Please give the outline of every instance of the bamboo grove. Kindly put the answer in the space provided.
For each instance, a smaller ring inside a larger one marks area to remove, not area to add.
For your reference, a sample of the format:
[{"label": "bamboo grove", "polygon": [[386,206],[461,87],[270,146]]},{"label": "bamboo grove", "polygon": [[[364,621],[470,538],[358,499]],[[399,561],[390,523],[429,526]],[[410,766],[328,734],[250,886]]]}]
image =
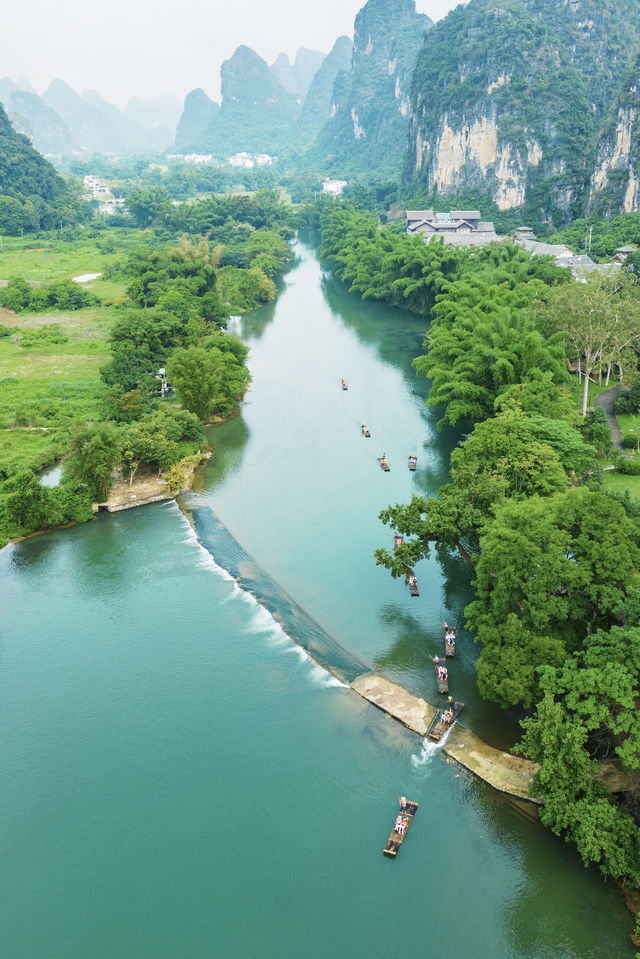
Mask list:
[{"label": "bamboo grove", "polygon": [[[431,500],[415,494],[410,503],[389,506],[380,519],[404,535],[405,543],[394,552],[378,548],[375,559],[397,577],[433,551],[456,553],[474,565],[475,597],[465,610],[466,623],[481,648],[477,663],[477,683],[482,696],[520,712],[524,734],[517,749],[541,765],[532,789],[544,802],[540,819],[555,832],[576,845],[584,861],[635,888],[640,887],[640,551],[640,505],[628,496],[608,494],[602,483],[602,459],[611,453],[611,435],[602,410],[587,409],[587,382],[611,378],[629,385],[638,377],[640,290],[632,273],[600,274],[578,283],[546,257],[535,258],[509,242],[477,250],[451,249],[381,227],[374,216],[335,204],[321,213],[322,258],[359,295],[404,307],[428,319],[423,353],[413,361],[417,370],[432,381],[428,403],[443,410],[440,426],[460,430],[460,442],[451,457],[450,479]],[[600,762],[614,758],[623,780],[615,799],[599,780]]]}]

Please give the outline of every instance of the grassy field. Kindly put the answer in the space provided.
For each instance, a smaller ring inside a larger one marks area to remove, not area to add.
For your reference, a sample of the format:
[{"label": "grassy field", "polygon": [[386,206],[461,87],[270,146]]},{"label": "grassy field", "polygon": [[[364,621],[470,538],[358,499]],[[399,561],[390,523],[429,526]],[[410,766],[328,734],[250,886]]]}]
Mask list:
[{"label": "grassy field", "polygon": [[[69,425],[75,418],[98,418],[106,388],[99,378],[99,370],[109,356],[107,333],[115,312],[109,307],[66,313],[7,315],[0,316],[0,322],[16,330],[13,336],[0,338],[0,461],[2,466],[40,468],[53,462],[58,458]],[[44,328],[54,322],[68,339],[62,343],[43,343],[25,349],[25,333]]]},{"label": "grassy field", "polygon": [[[105,305],[77,311],[15,314],[0,308],[0,325],[11,328],[11,335],[0,338],[0,465],[11,468],[24,467],[39,469],[57,461],[65,442],[69,425],[76,419],[98,418],[106,390],[98,372],[109,356],[107,336],[116,314],[113,306]],[[107,264],[126,253],[120,248],[105,254],[97,247],[100,240],[84,238],[76,242],[6,240],[0,258],[0,279],[7,279],[12,275],[22,275],[29,281],[48,282],[85,273],[102,272]],[[124,284],[97,280],[87,285],[106,301],[116,302],[124,297]],[[50,342],[40,339],[42,329],[58,328],[64,342]],[[132,237],[126,237],[127,245],[131,245]]]},{"label": "grassy field", "polygon": [[[69,241],[48,237],[41,239],[3,238],[0,254],[0,279],[5,281],[14,276],[21,276],[28,280],[40,283],[50,282],[90,273],[103,273],[107,266],[125,255],[127,251],[141,242],[145,236],[143,231],[131,229],[118,229]],[[96,295],[108,295],[102,293],[96,288]]]}]

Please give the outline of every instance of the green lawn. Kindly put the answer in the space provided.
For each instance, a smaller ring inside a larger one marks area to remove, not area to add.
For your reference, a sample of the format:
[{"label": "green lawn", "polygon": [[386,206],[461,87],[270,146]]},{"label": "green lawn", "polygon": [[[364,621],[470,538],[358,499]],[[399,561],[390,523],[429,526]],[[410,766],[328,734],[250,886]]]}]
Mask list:
[{"label": "green lawn", "polygon": [[633,476],[621,474],[614,471],[605,471],[603,475],[603,483],[605,488],[614,491],[622,493],[628,490],[632,498],[640,501],[640,476]]},{"label": "green lawn", "polygon": [[623,438],[629,434],[636,436],[640,433],[640,414],[615,414],[622,432]]}]

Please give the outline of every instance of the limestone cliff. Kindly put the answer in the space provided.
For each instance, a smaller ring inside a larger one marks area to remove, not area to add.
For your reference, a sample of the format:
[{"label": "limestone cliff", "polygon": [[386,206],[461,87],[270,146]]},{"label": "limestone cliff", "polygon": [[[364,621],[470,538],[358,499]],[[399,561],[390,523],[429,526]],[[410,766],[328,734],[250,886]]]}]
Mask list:
[{"label": "limestone cliff", "polygon": [[588,210],[602,215],[637,212],[640,208],[640,57],[638,57],[613,105],[599,138],[595,166],[591,178]]},{"label": "limestone cliff", "polygon": [[409,149],[404,175],[408,183],[445,194],[471,189],[490,196],[500,209],[531,206],[538,215],[558,220],[582,209],[593,136],[593,120],[584,82],[553,32],[519,0],[471,0],[467,7],[458,7],[429,32],[417,60],[411,91]]},{"label": "limestone cliff", "polygon": [[385,170],[395,173],[400,166],[405,146],[410,108],[409,92],[414,63],[425,33],[432,26],[429,18],[416,12],[414,0],[369,0],[355,18],[353,52],[350,72],[341,73],[336,79],[329,118],[320,133],[311,156],[325,168],[345,172],[363,170]]}]

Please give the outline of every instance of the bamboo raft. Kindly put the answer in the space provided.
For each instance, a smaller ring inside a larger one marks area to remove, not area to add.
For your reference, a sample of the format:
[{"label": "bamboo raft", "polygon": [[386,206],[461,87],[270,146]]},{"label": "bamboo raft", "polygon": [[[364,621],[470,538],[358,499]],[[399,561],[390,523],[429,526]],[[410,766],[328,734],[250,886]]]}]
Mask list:
[{"label": "bamboo raft", "polygon": [[[453,628],[449,628],[447,624],[444,624],[444,632],[445,654],[446,657],[456,657],[456,635],[455,637],[456,630]],[[448,639],[448,634],[453,634],[453,641]]]},{"label": "bamboo raft", "polygon": [[410,471],[414,471],[416,470],[417,462],[417,457],[412,455],[409,455],[408,460],[409,458],[409,469]]},{"label": "bamboo raft", "polygon": [[387,461],[386,457],[379,457],[378,460],[383,471],[390,471],[390,468]]},{"label": "bamboo raft", "polygon": [[434,670],[439,693],[448,693],[448,676],[442,680],[439,675],[439,667],[444,667],[446,671],[445,661],[438,658],[439,657],[434,657]]},{"label": "bamboo raft", "polygon": [[391,857],[395,857],[405,838],[419,805],[417,802],[407,802],[405,809],[400,811],[399,816],[403,817],[406,823],[403,833],[397,832],[395,823],[386,845],[383,850],[384,854]]},{"label": "bamboo raft", "polygon": [[397,533],[394,533],[394,549],[396,549],[401,545],[404,543],[404,538],[401,534]]},{"label": "bamboo raft", "polygon": [[417,581],[413,573],[410,569],[406,574],[406,580],[409,591],[412,597],[419,597],[419,589]]},{"label": "bamboo raft", "polygon": [[464,707],[464,703],[454,701],[449,707],[454,717],[448,722],[442,719],[442,713],[438,714],[431,727],[428,734],[429,738],[435,741],[439,741],[448,729],[453,726],[459,714]]},{"label": "bamboo raft", "polygon": [[361,431],[364,436],[368,438],[370,438],[371,434],[368,427],[367,428],[366,424],[362,423],[361,426]]},{"label": "bamboo raft", "polygon": [[348,390],[348,384],[346,380],[342,378],[341,382],[341,386],[343,390]]}]

